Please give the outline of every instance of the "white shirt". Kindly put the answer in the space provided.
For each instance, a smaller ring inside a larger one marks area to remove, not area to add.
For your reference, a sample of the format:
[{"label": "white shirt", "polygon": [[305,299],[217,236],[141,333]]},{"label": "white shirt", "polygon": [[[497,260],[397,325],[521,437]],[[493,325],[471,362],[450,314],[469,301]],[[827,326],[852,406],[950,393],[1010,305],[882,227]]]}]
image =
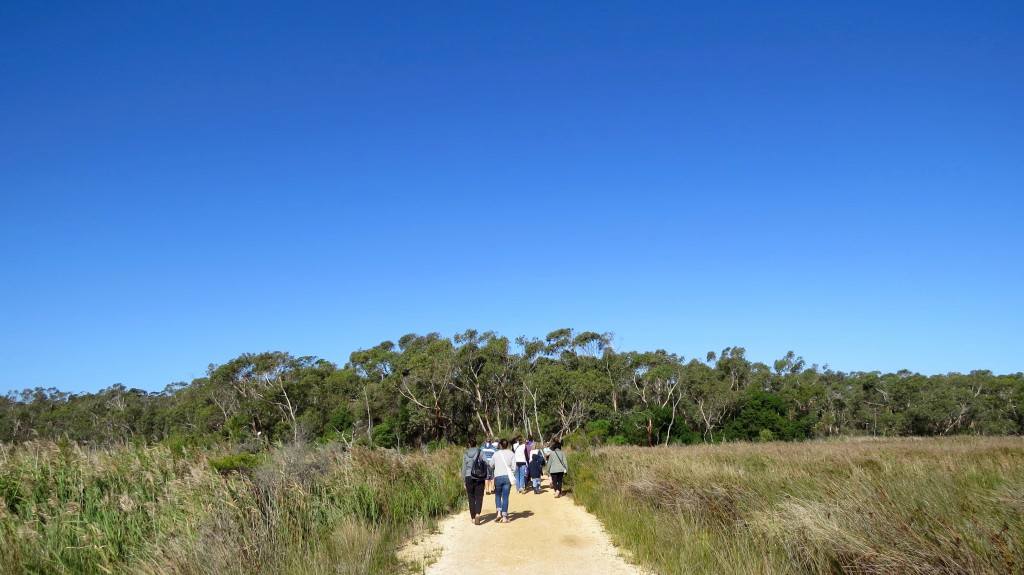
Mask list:
[{"label": "white shirt", "polygon": [[514,452],[515,458],[515,462],[520,463],[527,463],[526,452],[526,444],[521,444],[516,447]]}]

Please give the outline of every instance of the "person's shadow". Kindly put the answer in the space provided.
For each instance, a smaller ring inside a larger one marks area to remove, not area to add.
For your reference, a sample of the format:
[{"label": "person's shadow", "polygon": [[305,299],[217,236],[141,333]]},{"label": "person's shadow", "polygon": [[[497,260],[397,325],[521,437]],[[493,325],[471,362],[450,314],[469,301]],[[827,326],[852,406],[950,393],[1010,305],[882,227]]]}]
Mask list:
[{"label": "person's shadow", "polygon": [[531,517],[535,515],[534,512],[527,510],[528,511],[510,512],[509,515],[510,522],[515,521],[519,519],[523,519]]}]

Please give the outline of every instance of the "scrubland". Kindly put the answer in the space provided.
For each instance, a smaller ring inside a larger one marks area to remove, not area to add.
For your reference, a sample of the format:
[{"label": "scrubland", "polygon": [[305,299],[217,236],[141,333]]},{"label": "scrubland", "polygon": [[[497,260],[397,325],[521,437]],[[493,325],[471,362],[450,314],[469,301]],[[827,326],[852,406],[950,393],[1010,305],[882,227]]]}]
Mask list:
[{"label": "scrubland", "polygon": [[28,443],[15,447],[0,444],[0,573],[91,574],[363,574],[392,573],[400,570],[393,550],[412,527],[454,508],[463,492],[455,472],[459,454],[452,450],[429,454],[400,455],[392,451],[327,447],[276,448],[259,455],[219,453],[211,450],[173,451],[163,447],[127,447],[96,449],[50,443]]},{"label": "scrubland", "polygon": [[638,562],[661,574],[1007,574],[1024,572],[1024,438],[856,439],[794,443],[751,443],[647,449],[628,447],[609,447],[574,454],[574,496],[602,520],[618,544],[627,549]]},{"label": "scrubland", "polygon": [[[604,447],[570,453],[570,488],[576,500],[598,516],[616,541],[639,563],[658,574],[1024,574],[1024,438],[962,438],[853,439],[791,443],[742,443],[664,448]],[[334,574],[379,574],[404,572],[394,550],[409,536],[437,517],[466,505],[458,475],[460,448],[412,454],[337,445],[270,448],[254,455],[226,447],[201,449],[135,446],[88,448],[69,443],[31,442],[14,446],[0,443],[0,574]]]}]

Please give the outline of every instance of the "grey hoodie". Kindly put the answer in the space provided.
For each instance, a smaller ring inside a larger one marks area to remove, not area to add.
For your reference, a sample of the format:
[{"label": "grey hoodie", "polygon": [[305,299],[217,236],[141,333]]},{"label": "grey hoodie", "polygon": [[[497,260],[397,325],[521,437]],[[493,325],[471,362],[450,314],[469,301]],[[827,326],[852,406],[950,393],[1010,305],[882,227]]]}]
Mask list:
[{"label": "grey hoodie", "polygon": [[462,476],[465,478],[470,476],[473,463],[476,458],[479,452],[480,456],[486,464],[486,457],[481,452],[480,448],[476,447],[471,447],[464,453],[462,463]]}]

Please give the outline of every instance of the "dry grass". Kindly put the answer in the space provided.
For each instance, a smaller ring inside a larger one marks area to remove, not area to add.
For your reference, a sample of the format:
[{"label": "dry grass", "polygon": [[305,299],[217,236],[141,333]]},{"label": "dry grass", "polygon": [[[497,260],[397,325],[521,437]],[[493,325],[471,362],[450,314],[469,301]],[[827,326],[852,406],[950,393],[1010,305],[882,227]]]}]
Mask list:
[{"label": "dry grass", "polygon": [[606,448],[576,455],[575,496],[601,517],[619,541],[658,573],[695,573],[1004,574],[1024,571],[1024,441],[1020,438],[949,438],[945,439],[903,439],[699,446],[673,448]]},{"label": "dry grass", "polygon": [[223,454],[199,451],[180,458],[160,446],[96,450],[37,442],[15,447],[0,445],[0,574],[45,573],[137,573],[149,575],[390,573],[399,569],[393,550],[411,523],[445,513],[461,501],[457,454],[451,451],[430,455],[406,455],[361,449],[349,451],[338,448],[280,448],[263,457],[262,464],[250,472],[221,475],[210,465],[211,458]]}]

